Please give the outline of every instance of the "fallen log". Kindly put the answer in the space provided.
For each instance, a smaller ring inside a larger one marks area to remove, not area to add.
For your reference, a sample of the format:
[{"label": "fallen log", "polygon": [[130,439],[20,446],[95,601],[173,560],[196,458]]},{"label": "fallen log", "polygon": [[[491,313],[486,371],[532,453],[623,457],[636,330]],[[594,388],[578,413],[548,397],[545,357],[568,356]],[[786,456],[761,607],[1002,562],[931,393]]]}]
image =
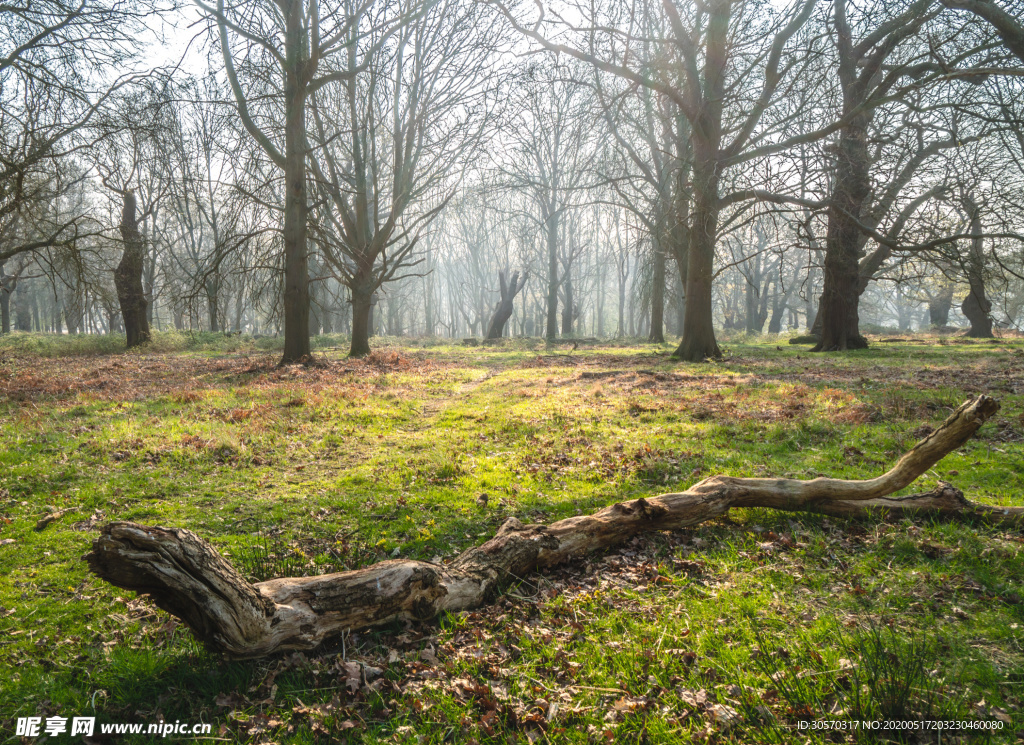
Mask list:
[{"label": "fallen log", "polygon": [[118,522],[106,525],[84,558],[95,575],[121,588],[149,595],[158,606],[184,621],[209,648],[240,657],[259,657],[279,651],[314,649],[330,636],[402,620],[426,620],[446,611],[466,610],[488,602],[507,584],[535,570],[575,559],[587,552],[612,547],[638,534],[683,528],[725,515],[733,507],[757,507],[816,512],[846,517],[878,514],[950,514],[1015,525],[1024,524],[1024,508],[996,508],[970,503],[954,488],[945,484],[928,493],[899,499],[888,499],[966,441],[1000,407],[992,398],[981,396],[960,406],[943,424],[902,457],[892,469],[877,478],[865,480],[708,477],[683,493],[672,493],[615,504],[590,515],[572,517],[547,525],[526,525],[511,517],[490,540],[463,553],[446,566],[412,560],[388,560],[362,569],[321,576],[277,579],[250,584],[207,542],[191,531]]}]

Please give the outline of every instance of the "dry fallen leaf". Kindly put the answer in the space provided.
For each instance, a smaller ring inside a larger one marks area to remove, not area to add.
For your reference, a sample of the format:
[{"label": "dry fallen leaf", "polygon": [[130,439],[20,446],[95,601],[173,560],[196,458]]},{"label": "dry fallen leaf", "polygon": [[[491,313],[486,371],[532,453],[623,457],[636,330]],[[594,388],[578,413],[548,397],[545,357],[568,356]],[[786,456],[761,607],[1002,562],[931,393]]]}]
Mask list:
[{"label": "dry fallen leaf", "polygon": [[706,690],[702,689],[696,691],[684,688],[679,691],[680,698],[683,702],[692,707],[704,707],[707,702],[707,695]]},{"label": "dry fallen leaf", "polygon": [[730,726],[739,720],[739,713],[731,707],[723,704],[713,704],[709,709],[710,714],[717,724],[726,727]]}]

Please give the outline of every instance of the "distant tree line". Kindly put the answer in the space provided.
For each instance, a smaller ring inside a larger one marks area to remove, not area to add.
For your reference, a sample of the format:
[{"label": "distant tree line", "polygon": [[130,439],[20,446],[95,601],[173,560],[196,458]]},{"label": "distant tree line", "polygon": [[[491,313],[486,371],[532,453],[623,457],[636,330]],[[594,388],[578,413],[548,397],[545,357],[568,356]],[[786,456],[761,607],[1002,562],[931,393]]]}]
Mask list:
[{"label": "distant tree line", "polygon": [[902,329],[959,326],[978,338],[1024,324],[1024,9],[1020,0],[903,0],[896,2],[709,0],[607,0],[543,4],[497,0],[287,0],[195,1],[206,26],[183,64],[147,69],[148,38],[187,17],[182,8],[149,0],[37,1],[5,6],[0,33],[0,332],[124,333],[129,346],[144,345],[153,330],[168,328],[284,335],[284,362],[305,361],[314,333],[347,333],[354,357],[369,353],[373,335],[470,337],[679,337],[676,357],[693,362],[718,356],[722,330],[775,334],[798,329],[813,336],[819,352],[865,347],[864,324]]}]

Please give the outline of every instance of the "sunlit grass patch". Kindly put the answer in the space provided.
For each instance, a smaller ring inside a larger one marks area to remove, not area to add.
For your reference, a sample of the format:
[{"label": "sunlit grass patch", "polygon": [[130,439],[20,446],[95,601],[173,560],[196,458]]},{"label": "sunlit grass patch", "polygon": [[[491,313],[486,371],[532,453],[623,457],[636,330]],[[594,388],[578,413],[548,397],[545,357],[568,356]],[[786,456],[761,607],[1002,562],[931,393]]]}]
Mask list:
[{"label": "sunlit grass patch", "polygon": [[[553,742],[826,741],[796,728],[800,706],[846,708],[840,658],[860,666],[875,631],[900,666],[921,658],[928,682],[912,667],[881,675],[858,711],[881,713],[885,675],[923,687],[939,680],[957,695],[950,715],[1021,724],[1024,544],[1014,532],[931,520],[850,522],[748,509],[691,531],[653,536],[523,581],[475,615],[349,636],[314,654],[230,663],[199,650],[186,630],[143,601],[90,578],[80,560],[101,523],[118,518],[191,529],[215,542],[251,579],[342,571],[397,556],[443,561],[491,536],[507,517],[545,523],[625,499],[683,489],[710,475],[867,478],[876,475],[968,396],[987,391],[1004,406],[993,422],[906,491],[924,491],[942,478],[987,504],[1022,504],[1022,356],[1021,345],[888,344],[846,355],[816,356],[791,346],[735,339],[720,364],[676,365],[666,359],[671,347],[620,345],[569,350],[525,343],[488,347],[388,344],[370,361],[345,361],[337,338],[322,344],[324,366],[282,369],[260,351],[79,356],[57,360],[23,350],[0,361],[0,661],[11,674],[0,691],[0,729],[21,715],[94,710],[105,721],[139,721],[152,716],[216,722],[226,740],[308,742],[345,738],[370,742],[549,740]],[[812,695],[786,693],[764,662],[817,683]],[[338,658],[347,656],[384,672],[351,688]],[[42,515],[71,510],[37,531]]]}]

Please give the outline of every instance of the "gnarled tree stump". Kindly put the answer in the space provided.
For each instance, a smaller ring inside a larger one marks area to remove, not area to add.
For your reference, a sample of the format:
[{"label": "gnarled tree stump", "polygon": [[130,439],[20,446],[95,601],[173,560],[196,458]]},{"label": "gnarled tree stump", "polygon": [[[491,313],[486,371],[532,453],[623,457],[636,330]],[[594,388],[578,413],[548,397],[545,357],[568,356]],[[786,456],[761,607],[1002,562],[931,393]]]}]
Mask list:
[{"label": "gnarled tree stump", "polygon": [[732,507],[764,507],[794,511],[807,511],[847,517],[880,512],[902,514],[950,514],[1015,525],[1024,524],[1024,508],[995,508],[971,503],[948,484],[927,493],[899,499],[886,498],[908,485],[947,454],[964,443],[999,407],[992,398],[981,396],[960,406],[941,426],[906,453],[892,469],[877,478],[860,481],[820,478],[805,480],[711,476],[685,491],[615,504],[590,515],[572,517],[547,525],[525,525],[511,517],[491,540],[460,555],[447,566],[412,560],[390,560],[357,570],[322,576],[276,579],[251,585],[207,542],[190,531],[117,522],[106,525],[85,558],[94,574],[119,587],[150,595],[158,606],[183,620],[208,647],[240,657],[258,657],[282,650],[313,649],[332,635],[406,619],[425,620],[444,612],[470,609],[491,600],[504,585],[539,568],[561,563],[588,552],[615,546],[638,534],[683,528],[725,515]]}]

